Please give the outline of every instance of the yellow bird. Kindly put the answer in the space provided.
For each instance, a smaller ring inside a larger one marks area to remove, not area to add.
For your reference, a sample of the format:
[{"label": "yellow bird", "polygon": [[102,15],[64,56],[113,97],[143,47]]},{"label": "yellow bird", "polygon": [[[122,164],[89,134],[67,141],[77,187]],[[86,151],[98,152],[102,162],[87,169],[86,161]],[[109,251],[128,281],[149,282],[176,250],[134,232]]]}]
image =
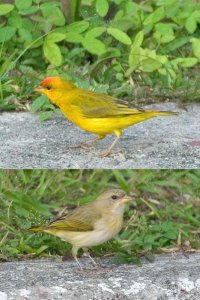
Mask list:
[{"label": "yellow bird", "polygon": [[135,124],[155,117],[175,115],[178,113],[167,111],[155,111],[145,110],[131,106],[127,102],[110,96],[79,88],[72,83],[60,77],[48,77],[42,81],[40,85],[35,90],[47,96],[54,104],[58,106],[66,117],[72,122],[84,130],[96,134],[97,138],[88,141],[84,143],[79,144],[78,147],[85,147],[89,145],[93,142],[104,138],[109,134],[114,134],[117,136],[108,149],[103,152],[101,156],[108,156],[111,152],[114,146],[120,137],[123,129]]},{"label": "yellow bird", "polygon": [[88,252],[88,247],[99,245],[109,240],[118,234],[122,227],[123,223],[123,217],[126,204],[133,199],[129,196],[128,196],[122,191],[118,189],[113,189],[106,191],[102,194],[94,201],[90,203],[82,205],[66,215],[53,221],[46,225],[37,227],[30,228],[29,231],[42,232],[57,236],[72,245],[72,255],[82,271],[82,267],[77,258],[78,249],[82,248],[84,252],[84,255],[90,258],[95,266],[98,266]]}]

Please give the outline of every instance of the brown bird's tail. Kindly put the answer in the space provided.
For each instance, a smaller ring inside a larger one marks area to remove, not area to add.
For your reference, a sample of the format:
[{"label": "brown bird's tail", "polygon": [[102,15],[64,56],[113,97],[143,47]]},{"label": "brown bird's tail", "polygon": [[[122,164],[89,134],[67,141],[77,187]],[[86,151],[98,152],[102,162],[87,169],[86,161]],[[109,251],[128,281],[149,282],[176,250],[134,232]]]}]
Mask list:
[{"label": "brown bird's tail", "polygon": [[38,227],[32,227],[26,230],[30,231],[35,232],[40,232],[44,231],[45,227],[40,226]]},{"label": "brown bird's tail", "polygon": [[163,116],[167,116],[178,115],[178,112],[166,111],[145,111],[151,115],[153,116],[151,117]]}]

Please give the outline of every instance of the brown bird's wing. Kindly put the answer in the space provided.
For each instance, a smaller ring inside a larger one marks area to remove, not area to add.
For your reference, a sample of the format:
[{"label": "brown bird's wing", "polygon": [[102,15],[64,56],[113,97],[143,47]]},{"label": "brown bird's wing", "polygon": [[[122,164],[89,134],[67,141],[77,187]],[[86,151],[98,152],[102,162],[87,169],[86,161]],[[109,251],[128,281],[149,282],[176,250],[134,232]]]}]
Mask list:
[{"label": "brown bird's wing", "polygon": [[98,118],[115,117],[119,117],[125,115],[127,115],[140,114],[144,112],[144,110],[140,108],[132,106],[129,105],[128,102],[106,95],[102,94],[98,94],[91,91],[88,91],[84,90],[84,92],[79,94],[73,102],[74,105],[77,106],[76,105],[80,108],[83,115],[89,118]]},{"label": "brown bird's wing", "polygon": [[56,229],[70,231],[91,231],[94,229],[94,225],[95,223],[101,216],[94,208],[91,204],[87,204],[77,208],[73,211],[70,213],[59,218],[54,221],[50,222],[47,226],[47,228],[51,228]]}]

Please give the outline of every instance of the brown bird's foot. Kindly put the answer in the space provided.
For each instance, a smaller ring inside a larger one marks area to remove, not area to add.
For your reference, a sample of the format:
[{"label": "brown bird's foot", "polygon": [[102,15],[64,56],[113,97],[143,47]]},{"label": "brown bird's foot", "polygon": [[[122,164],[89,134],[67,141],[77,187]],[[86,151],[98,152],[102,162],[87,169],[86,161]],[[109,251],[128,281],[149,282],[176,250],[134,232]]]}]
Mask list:
[{"label": "brown bird's foot", "polygon": [[113,149],[109,150],[111,149],[106,149],[108,150],[105,150],[99,153],[101,154],[97,155],[102,158],[106,157],[110,155],[120,153],[121,150],[119,149],[114,149],[116,150]]},{"label": "brown bird's foot", "polygon": [[113,149],[118,140],[119,140],[120,136],[117,136],[110,146],[109,148],[102,152],[101,152],[99,156],[102,158],[105,157],[110,156],[108,155],[112,154],[117,152],[113,152]]},{"label": "brown bird's foot", "polygon": [[88,149],[90,146],[88,144],[80,143],[82,144],[79,144],[75,145],[69,147],[71,148],[77,148]]},{"label": "brown bird's foot", "polygon": [[94,267],[95,268],[91,271],[92,270],[87,270],[88,275],[89,274],[92,273],[90,274],[95,274],[108,272],[112,269],[109,268],[100,266],[97,262],[93,259],[88,251],[89,250],[84,250],[83,256],[88,257],[91,261]]},{"label": "brown bird's foot", "polygon": [[90,140],[83,143],[81,143],[77,145],[72,146],[69,148],[80,148],[87,149],[92,146],[90,145],[97,141],[105,137],[103,136],[97,136],[99,137],[95,137],[95,138]]},{"label": "brown bird's foot", "polygon": [[70,148],[78,148],[87,149],[91,147],[91,145],[89,143],[85,142],[86,143],[82,143],[75,145],[70,146]]},{"label": "brown bird's foot", "polygon": [[83,273],[85,272],[77,257],[75,256],[73,256],[79,268],[79,270],[82,274]]},{"label": "brown bird's foot", "polygon": [[112,268],[106,267],[102,267],[102,266],[98,264],[95,269],[94,268],[95,273],[104,273],[109,272],[113,269]]},{"label": "brown bird's foot", "polygon": [[91,257],[89,252],[88,251],[84,251],[83,256],[88,257],[90,259],[92,263],[95,268],[98,268],[99,266],[95,260]]}]

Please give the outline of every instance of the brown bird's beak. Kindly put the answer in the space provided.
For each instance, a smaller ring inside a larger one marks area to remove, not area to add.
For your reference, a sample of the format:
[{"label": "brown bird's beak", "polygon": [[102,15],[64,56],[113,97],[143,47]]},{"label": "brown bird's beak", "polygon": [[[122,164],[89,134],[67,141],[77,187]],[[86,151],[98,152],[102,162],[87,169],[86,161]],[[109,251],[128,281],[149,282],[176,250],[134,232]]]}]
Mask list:
[{"label": "brown bird's beak", "polygon": [[132,199],[133,201],[133,198],[127,195],[126,195],[122,198],[121,202],[123,203],[127,203],[131,201]]}]

